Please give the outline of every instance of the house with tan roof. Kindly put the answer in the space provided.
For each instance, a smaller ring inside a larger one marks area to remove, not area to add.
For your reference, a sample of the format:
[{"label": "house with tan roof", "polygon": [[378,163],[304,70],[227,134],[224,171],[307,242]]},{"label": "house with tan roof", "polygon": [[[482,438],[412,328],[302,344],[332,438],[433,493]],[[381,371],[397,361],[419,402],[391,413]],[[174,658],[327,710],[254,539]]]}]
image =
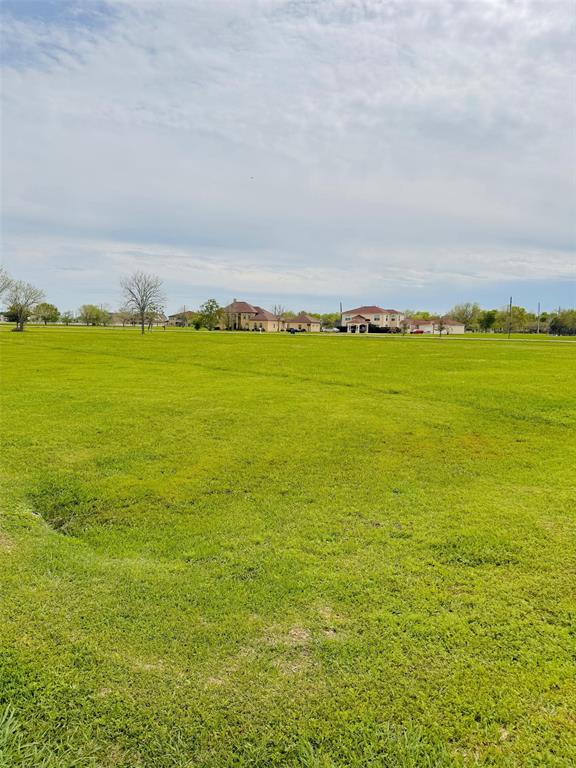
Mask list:
[{"label": "house with tan roof", "polygon": [[284,327],[288,330],[293,329],[298,331],[313,332],[320,332],[321,326],[320,320],[318,318],[314,318],[304,313],[300,313],[294,318],[288,319],[284,321]]},{"label": "house with tan roof", "polygon": [[191,325],[194,319],[197,317],[198,313],[191,310],[182,310],[182,311],[169,315],[167,319],[167,325],[172,326],[181,327],[185,327]]},{"label": "house with tan roof", "polygon": [[263,308],[257,305],[253,305],[247,302],[234,299],[232,303],[223,309],[223,315],[224,326],[229,330],[239,330],[260,331],[276,332],[282,329],[282,321],[277,318],[274,314]]},{"label": "house with tan roof", "polygon": [[229,330],[250,330],[249,323],[258,313],[258,309],[247,302],[239,301],[235,298],[229,305],[224,308],[223,313],[224,325]]},{"label": "house with tan roof", "polygon": [[246,321],[248,330],[259,331],[276,332],[281,329],[281,321],[272,313],[258,306],[255,306],[256,313],[250,319]]},{"label": "house with tan roof", "polygon": [[392,331],[400,330],[402,321],[405,319],[405,314],[393,309],[387,309],[374,305],[367,305],[344,311],[341,317],[341,326],[349,333],[368,333],[371,325],[377,328],[388,328]]},{"label": "house with tan roof", "polygon": [[257,305],[253,305],[247,302],[234,299],[223,311],[223,323],[225,328],[229,330],[242,330],[276,332],[294,329],[298,331],[319,332],[321,328],[320,320],[303,313],[294,318],[284,320],[279,318],[269,311]]}]

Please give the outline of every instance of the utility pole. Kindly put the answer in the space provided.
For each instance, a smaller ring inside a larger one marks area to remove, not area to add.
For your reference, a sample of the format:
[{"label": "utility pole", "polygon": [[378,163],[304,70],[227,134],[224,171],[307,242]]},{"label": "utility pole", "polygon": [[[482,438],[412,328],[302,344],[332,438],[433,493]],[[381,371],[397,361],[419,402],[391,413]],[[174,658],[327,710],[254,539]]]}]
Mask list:
[{"label": "utility pole", "polygon": [[510,297],[509,306],[509,310],[508,331],[508,338],[509,340],[511,335],[512,319],[512,296]]},{"label": "utility pole", "polygon": [[537,309],[537,334],[541,333],[540,332],[540,302],[538,302]]}]

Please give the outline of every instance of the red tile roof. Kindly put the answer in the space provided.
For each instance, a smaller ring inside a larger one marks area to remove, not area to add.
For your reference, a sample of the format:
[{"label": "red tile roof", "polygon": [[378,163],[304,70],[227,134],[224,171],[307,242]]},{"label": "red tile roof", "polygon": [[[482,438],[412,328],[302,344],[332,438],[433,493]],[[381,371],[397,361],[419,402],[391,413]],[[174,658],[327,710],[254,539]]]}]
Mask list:
[{"label": "red tile roof", "polygon": [[386,309],[376,306],[372,305],[370,306],[363,306],[345,311],[343,314],[400,314],[397,310],[391,309]]},{"label": "red tile roof", "polygon": [[361,315],[356,314],[352,317],[350,321],[346,321],[352,323],[356,321],[370,322],[369,321],[369,319]]}]

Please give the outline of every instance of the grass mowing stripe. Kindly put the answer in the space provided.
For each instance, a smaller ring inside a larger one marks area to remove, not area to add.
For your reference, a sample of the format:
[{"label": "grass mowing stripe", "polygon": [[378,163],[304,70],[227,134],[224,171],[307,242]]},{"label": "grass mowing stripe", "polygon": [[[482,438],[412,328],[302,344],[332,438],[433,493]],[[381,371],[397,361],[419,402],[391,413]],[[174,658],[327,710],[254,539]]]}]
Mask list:
[{"label": "grass mowing stripe", "polygon": [[572,763],[575,753],[573,651],[575,552],[574,412],[576,359],[570,347],[550,342],[454,344],[455,339],[355,339],[166,331],[144,336],[115,330],[32,328],[21,336],[2,331],[2,467],[4,475],[0,544],[0,702],[8,707],[2,757],[7,765],[192,766],[562,766]]}]

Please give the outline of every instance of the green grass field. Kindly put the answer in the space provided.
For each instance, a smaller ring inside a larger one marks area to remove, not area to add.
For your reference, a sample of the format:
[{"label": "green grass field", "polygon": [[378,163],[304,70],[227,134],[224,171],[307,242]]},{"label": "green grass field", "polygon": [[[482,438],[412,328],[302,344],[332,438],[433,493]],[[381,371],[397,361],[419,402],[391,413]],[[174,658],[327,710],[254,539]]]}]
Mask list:
[{"label": "green grass field", "polygon": [[30,328],[23,335],[2,330],[2,465],[4,477],[0,534],[0,767],[38,768],[108,766],[160,768],[296,767],[568,766],[576,763],[575,677],[576,343],[550,340],[301,336],[156,331],[143,337],[130,330]]}]

